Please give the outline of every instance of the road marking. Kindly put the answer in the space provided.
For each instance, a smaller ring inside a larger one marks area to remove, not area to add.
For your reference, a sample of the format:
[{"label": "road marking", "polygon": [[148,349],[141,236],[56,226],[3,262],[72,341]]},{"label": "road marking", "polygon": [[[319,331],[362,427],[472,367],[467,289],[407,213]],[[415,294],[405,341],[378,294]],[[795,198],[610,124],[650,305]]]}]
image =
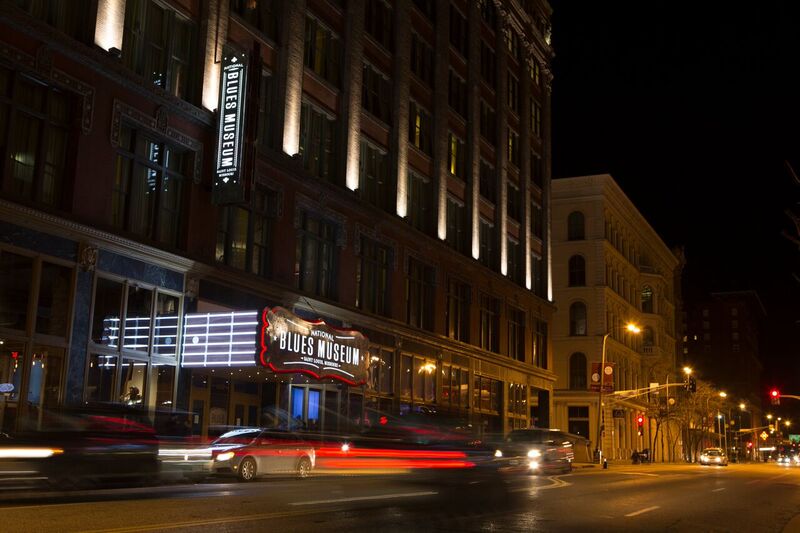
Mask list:
[{"label": "road marking", "polygon": [[643,509],[624,515],[626,517],[631,517],[639,515],[648,512],[658,509],[661,506],[654,506]]},{"label": "road marking", "polygon": [[260,514],[237,517],[231,517],[190,521],[180,522],[172,522],[156,524],[143,525],[85,531],[82,533],[134,533],[142,531],[149,531],[184,528],[206,525],[213,525],[280,518],[284,518],[305,515],[308,511],[293,511],[289,512],[281,512]]},{"label": "road marking", "polygon": [[659,477],[659,474],[640,472],[619,472],[620,474],[631,475],[639,475],[644,476]]},{"label": "road marking", "polygon": [[714,489],[710,492],[717,492],[725,490],[724,486],[723,488],[720,488]]},{"label": "road marking", "polygon": [[771,478],[763,479],[758,479],[749,481],[744,484],[748,484],[746,485],[757,483],[764,481],[772,481],[788,475],[790,474],[788,472]]},{"label": "road marking", "polygon": [[538,490],[552,489],[556,488],[560,488],[572,485],[572,484],[568,482],[563,480],[558,476],[549,476],[547,479],[552,482],[550,485],[543,486],[525,487],[521,487],[512,489],[508,492],[522,492]]},{"label": "road marking", "polygon": [[388,494],[369,496],[364,496],[336,499],[322,500],[288,503],[292,506],[301,506],[321,504],[340,503],[358,501],[363,501],[389,499],[424,496],[435,495],[439,493],[435,491],[425,491],[421,492]]}]

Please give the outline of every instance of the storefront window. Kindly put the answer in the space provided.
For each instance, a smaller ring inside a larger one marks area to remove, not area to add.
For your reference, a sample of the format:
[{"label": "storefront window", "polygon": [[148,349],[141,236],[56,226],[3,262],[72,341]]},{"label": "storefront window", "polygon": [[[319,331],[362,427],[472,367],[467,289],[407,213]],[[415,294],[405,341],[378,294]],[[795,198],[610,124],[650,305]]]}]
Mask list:
[{"label": "storefront window", "polygon": [[122,382],[120,392],[119,401],[127,405],[140,406],[143,404],[143,397],[146,373],[147,363],[142,361],[124,358],[121,368]]},{"label": "storefront window", "polygon": [[124,339],[123,347],[140,351],[147,351],[149,344],[150,319],[153,295],[153,291],[141,288],[131,284],[128,288],[127,310],[125,318]]},{"label": "storefront window", "polygon": [[36,333],[65,337],[67,330],[70,296],[72,288],[72,269],[43,261],[37,309],[36,328]]},{"label": "storefront window", "polygon": [[158,293],[156,307],[156,317],[153,335],[153,355],[176,357],[177,353],[179,308],[180,302],[178,297],[162,293]]},{"label": "storefront window", "polygon": [[28,379],[27,402],[31,407],[50,408],[57,406],[61,390],[61,378],[64,361],[65,350],[61,348],[44,347],[36,346],[32,358],[31,372]]},{"label": "storefront window", "polygon": [[98,278],[96,284],[92,330],[92,338],[93,342],[111,347],[118,347],[120,334],[120,314],[122,298],[122,284],[105,278]]},{"label": "storefront window", "polygon": [[401,356],[401,389],[403,397],[411,397],[412,381],[412,357],[405,355]]},{"label": "storefront window", "polygon": [[13,430],[17,418],[19,394],[21,383],[22,367],[24,360],[25,345],[23,343],[6,341],[4,345],[0,346],[0,384],[5,392],[0,392],[0,430],[9,431]]},{"label": "storefront window", "polygon": [[393,352],[386,350],[382,350],[376,347],[371,348],[370,367],[370,386],[376,393],[383,394],[393,394],[393,367],[392,363],[393,359]]},{"label": "storefront window", "polygon": [[89,359],[89,368],[86,385],[86,397],[87,401],[106,402],[111,401],[114,388],[114,381],[116,370],[117,356],[109,355],[92,354]]},{"label": "storefront window", "polygon": [[27,313],[32,275],[33,259],[5,251],[0,251],[0,293],[2,297],[0,301],[0,323],[7,328],[21,330],[26,330]]},{"label": "storefront window", "polygon": [[151,372],[150,387],[148,393],[148,406],[157,410],[163,410],[172,408],[172,395],[174,379],[176,367],[171,365],[155,364],[151,366]]}]

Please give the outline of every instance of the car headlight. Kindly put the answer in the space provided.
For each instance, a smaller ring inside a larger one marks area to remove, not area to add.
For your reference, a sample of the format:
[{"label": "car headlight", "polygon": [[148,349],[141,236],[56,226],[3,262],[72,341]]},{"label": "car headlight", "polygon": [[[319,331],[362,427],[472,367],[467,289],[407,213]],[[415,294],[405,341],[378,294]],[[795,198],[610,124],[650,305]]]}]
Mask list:
[{"label": "car headlight", "polygon": [[345,453],[349,451],[350,450],[350,446],[348,443],[344,443],[341,447],[341,451]]},{"label": "car headlight", "polygon": [[539,450],[533,449],[534,450],[529,450],[528,454],[526,455],[530,458],[536,458],[541,456],[541,452]]},{"label": "car headlight", "polygon": [[0,450],[0,458],[23,459],[29,459],[48,458],[63,453],[63,449],[57,448],[5,448]]},{"label": "car headlight", "polygon": [[529,464],[529,466],[531,470],[535,470],[539,468],[539,462],[537,461],[530,461]]},{"label": "car headlight", "polygon": [[224,452],[217,455],[216,460],[219,461],[227,461],[234,457],[235,453],[230,451],[228,452]]},{"label": "car headlight", "polygon": [[503,454],[501,450],[497,449],[494,454],[494,457],[498,458],[502,458],[503,456]]}]

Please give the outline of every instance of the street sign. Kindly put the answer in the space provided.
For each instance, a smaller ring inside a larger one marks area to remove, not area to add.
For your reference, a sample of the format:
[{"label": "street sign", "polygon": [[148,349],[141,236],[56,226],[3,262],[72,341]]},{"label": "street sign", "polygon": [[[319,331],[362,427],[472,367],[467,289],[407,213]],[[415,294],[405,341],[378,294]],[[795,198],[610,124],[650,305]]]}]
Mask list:
[{"label": "street sign", "polygon": [[768,434],[764,431],[761,432],[760,436],[762,440],[766,440],[768,438]]},{"label": "street sign", "polygon": [[800,444],[800,434],[790,434],[789,437],[790,442],[793,444]]},{"label": "street sign", "polygon": [[[610,393],[614,392],[614,372],[615,362],[605,362],[605,366],[603,374],[603,393]],[[600,390],[600,368],[601,364],[598,362],[592,362],[591,385],[591,390],[597,392]]]}]

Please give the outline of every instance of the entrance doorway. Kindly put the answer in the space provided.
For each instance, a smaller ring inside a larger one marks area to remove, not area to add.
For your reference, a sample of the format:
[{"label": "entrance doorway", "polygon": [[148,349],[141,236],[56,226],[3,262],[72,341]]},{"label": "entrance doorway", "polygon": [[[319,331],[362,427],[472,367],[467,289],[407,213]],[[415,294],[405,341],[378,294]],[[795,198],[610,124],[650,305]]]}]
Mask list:
[{"label": "entrance doorway", "polygon": [[340,404],[340,391],[332,387],[325,386],[291,385],[290,390],[289,415],[295,428],[310,431],[319,431],[332,432],[338,429],[339,415],[337,409]]}]

